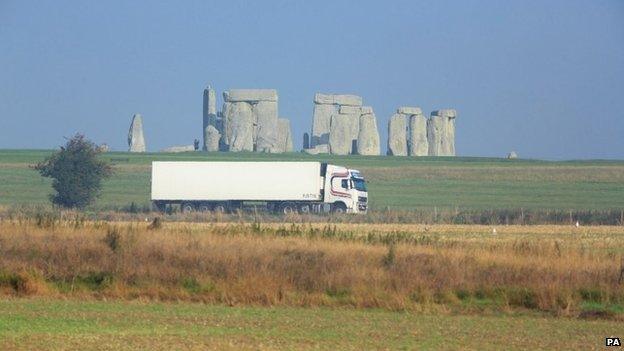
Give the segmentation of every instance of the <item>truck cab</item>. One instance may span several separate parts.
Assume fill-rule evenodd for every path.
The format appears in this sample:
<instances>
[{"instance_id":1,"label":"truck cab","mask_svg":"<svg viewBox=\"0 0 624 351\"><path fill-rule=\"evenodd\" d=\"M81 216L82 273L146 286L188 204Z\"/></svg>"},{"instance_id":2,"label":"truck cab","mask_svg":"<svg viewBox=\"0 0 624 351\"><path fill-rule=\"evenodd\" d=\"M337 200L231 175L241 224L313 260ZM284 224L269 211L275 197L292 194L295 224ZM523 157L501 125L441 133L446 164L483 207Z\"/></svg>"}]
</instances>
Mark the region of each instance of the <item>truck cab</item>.
<instances>
[{"instance_id":1,"label":"truck cab","mask_svg":"<svg viewBox=\"0 0 624 351\"><path fill-rule=\"evenodd\" d=\"M343 167L328 164L325 174L325 197L324 202L331 204L333 212L360 213L366 213L368 209L368 193L365 180L358 170L350 169Z\"/></svg>"}]
</instances>

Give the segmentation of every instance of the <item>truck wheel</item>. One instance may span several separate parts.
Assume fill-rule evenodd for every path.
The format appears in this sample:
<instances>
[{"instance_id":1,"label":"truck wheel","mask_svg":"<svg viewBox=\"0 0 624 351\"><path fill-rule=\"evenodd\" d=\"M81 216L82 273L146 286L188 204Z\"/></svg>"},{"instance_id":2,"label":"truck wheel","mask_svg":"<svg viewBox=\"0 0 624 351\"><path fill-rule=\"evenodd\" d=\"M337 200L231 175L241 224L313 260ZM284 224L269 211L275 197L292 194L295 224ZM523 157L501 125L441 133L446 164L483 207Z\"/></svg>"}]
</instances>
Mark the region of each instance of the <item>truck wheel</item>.
<instances>
[{"instance_id":1,"label":"truck wheel","mask_svg":"<svg viewBox=\"0 0 624 351\"><path fill-rule=\"evenodd\" d=\"M333 204L332 208L332 212L337 214L341 214L346 212L346 206L344 203L340 202L337 202Z\"/></svg>"},{"instance_id":2,"label":"truck wheel","mask_svg":"<svg viewBox=\"0 0 624 351\"><path fill-rule=\"evenodd\" d=\"M281 205L281 211L283 214L287 214L296 213L297 211L296 206L292 203L286 203Z\"/></svg>"},{"instance_id":3,"label":"truck wheel","mask_svg":"<svg viewBox=\"0 0 624 351\"><path fill-rule=\"evenodd\" d=\"M310 205L306 204L302 204L299 209L300 213L301 213L305 214L310 213Z\"/></svg>"},{"instance_id":4,"label":"truck wheel","mask_svg":"<svg viewBox=\"0 0 624 351\"><path fill-rule=\"evenodd\" d=\"M189 213L194 211L195 209L195 207L193 203L188 202L181 204L181 211L184 213Z\"/></svg>"},{"instance_id":5,"label":"truck wheel","mask_svg":"<svg viewBox=\"0 0 624 351\"><path fill-rule=\"evenodd\" d=\"M201 212L207 212L211 209L210 208L207 204L201 204L200 206L199 204L198 210Z\"/></svg>"},{"instance_id":6,"label":"truck wheel","mask_svg":"<svg viewBox=\"0 0 624 351\"><path fill-rule=\"evenodd\" d=\"M213 212L218 213L225 213L226 211L226 206L222 204L218 204L213 207Z\"/></svg>"}]
</instances>

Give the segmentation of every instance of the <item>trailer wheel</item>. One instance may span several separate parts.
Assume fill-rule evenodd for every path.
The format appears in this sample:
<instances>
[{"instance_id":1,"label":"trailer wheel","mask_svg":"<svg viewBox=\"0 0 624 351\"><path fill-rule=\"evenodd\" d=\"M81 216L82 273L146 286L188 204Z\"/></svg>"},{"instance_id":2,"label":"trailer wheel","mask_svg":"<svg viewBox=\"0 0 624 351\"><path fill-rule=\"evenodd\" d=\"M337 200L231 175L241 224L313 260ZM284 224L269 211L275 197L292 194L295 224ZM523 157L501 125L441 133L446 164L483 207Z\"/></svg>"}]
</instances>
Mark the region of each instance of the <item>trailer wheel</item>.
<instances>
[{"instance_id":1,"label":"trailer wheel","mask_svg":"<svg viewBox=\"0 0 624 351\"><path fill-rule=\"evenodd\" d=\"M311 209L309 204L302 204L299 209L300 213L301 213L305 214L310 213Z\"/></svg>"},{"instance_id":2,"label":"trailer wheel","mask_svg":"<svg viewBox=\"0 0 624 351\"><path fill-rule=\"evenodd\" d=\"M184 213L189 213L194 211L195 209L195 207L193 203L189 202L184 202L186 203L182 203L181 207L181 211Z\"/></svg>"},{"instance_id":3,"label":"trailer wheel","mask_svg":"<svg viewBox=\"0 0 624 351\"><path fill-rule=\"evenodd\" d=\"M281 211L282 213L288 215L286 214L296 213L297 211L297 210L296 206L292 203L285 203L281 205Z\"/></svg>"},{"instance_id":4,"label":"trailer wheel","mask_svg":"<svg viewBox=\"0 0 624 351\"><path fill-rule=\"evenodd\" d=\"M344 203L340 202L337 202L333 204L332 208L332 212L338 214L342 214L346 212L346 206Z\"/></svg>"},{"instance_id":5,"label":"trailer wheel","mask_svg":"<svg viewBox=\"0 0 624 351\"><path fill-rule=\"evenodd\" d=\"M226 206L222 204L218 204L214 206L212 210L216 213L225 213L226 211Z\"/></svg>"},{"instance_id":6,"label":"trailer wheel","mask_svg":"<svg viewBox=\"0 0 624 351\"><path fill-rule=\"evenodd\" d=\"M207 212L211 209L210 208L207 204L201 204L200 206L199 204L198 210L201 212Z\"/></svg>"}]
</instances>

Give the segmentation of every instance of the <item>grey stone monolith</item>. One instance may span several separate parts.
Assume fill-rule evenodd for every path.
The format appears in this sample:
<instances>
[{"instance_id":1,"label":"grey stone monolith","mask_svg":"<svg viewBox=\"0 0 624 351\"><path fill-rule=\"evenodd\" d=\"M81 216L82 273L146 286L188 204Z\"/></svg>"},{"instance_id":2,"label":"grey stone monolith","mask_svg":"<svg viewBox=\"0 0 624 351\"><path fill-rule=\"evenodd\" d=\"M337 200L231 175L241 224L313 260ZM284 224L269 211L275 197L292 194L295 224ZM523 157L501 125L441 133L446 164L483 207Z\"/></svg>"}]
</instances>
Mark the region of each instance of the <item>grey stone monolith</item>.
<instances>
[{"instance_id":1,"label":"grey stone monolith","mask_svg":"<svg viewBox=\"0 0 624 351\"><path fill-rule=\"evenodd\" d=\"M291 133L290 122L288 119L283 118L279 118L278 121L277 133L278 137L276 152L293 152L293 145Z\"/></svg>"},{"instance_id":2,"label":"grey stone monolith","mask_svg":"<svg viewBox=\"0 0 624 351\"><path fill-rule=\"evenodd\" d=\"M332 94L316 93L315 95L314 102L318 104L330 104L352 106L362 106L362 99L360 96L347 94Z\"/></svg>"},{"instance_id":3,"label":"grey stone monolith","mask_svg":"<svg viewBox=\"0 0 624 351\"><path fill-rule=\"evenodd\" d=\"M407 127L407 120L405 115L401 114L395 114L390 117L388 124L388 147L387 154L395 156L407 156L407 135L406 131Z\"/></svg>"},{"instance_id":4,"label":"grey stone monolith","mask_svg":"<svg viewBox=\"0 0 624 351\"><path fill-rule=\"evenodd\" d=\"M132 119L128 135L128 144L130 152L145 152L146 148L143 130L142 116L139 114L135 114Z\"/></svg>"},{"instance_id":5,"label":"grey stone monolith","mask_svg":"<svg viewBox=\"0 0 624 351\"><path fill-rule=\"evenodd\" d=\"M268 153L279 152L280 147L278 145L278 111L277 102L273 101L259 101L253 105L254 131L254 150L258 152L266 152Z\"/></svg>"},{"instance_id":6,"label":"grey stone monolith","mask_svg":"<svg viewBox=\"0 0 624 351\"><path fill-rule=\"evenodd\" d=\"M209 125L204 129L204 151L212 152L219 151L219 144L221 135L215 126Z\"/></svg>"},{"instance_id":7,"label":"grey stone monolith","mask_svg":"<svg viewBox=\"0 0 624 351\"><path fill-rule=\"evenodd\" d=\"M278 102L278 95L276 89L230 89L230 90L223 92L224 102L246 102L267 101Z\"/></svg>"},{"instance_id":8,"label":"grey stone monolith","mask_svg":"<svg viewBox=\"0 0 624 351\"><path fill-rule=\"evenodd\" d=\"M205 133L207 126L211 125L217 128L217 122L216 99L216 91L209 86L204 90L203 99L203 123L204 137L202 149L207 151L207 141L205 137Z\"/></svg>"},{"instance_id":9,"label":"grey stone monolith","mask_svg":"<svg viewBox=\"0 0 624 351\"><path fill-rule=\"evenodd\" d=\"M408 154L411 156L427 156L429 148L428 144L427 135L427 121L426 117L422 113L422 111L413 111L419 113L409 116L408 148Z\"/></svg>"},{"instance_id":10,"label":"grey stone monolith","mask_svg":"<svg viewBox=\"0 0 624 351\"><path fill-rule=\"evenodd\" d=\"M352 132L351 127L352 126L351 115L334 114L331 117L329 141L329 153L337 155L347 155L351 153L352 149L352 140L351 136Z\"/></svg>"},{"instance_id":11,"label":"grey stone monolith","mask_svg":"<svg viewBox=\"0 0 624 351\"><path fill-rule=\"evenodd\" d=\"M311 149L317 145L328 144L329 142L331 118L332 115L338 113L336 105L326 104L316 104L315 102L314 107L313 115L312 132L310 142Z\"/></svg>"},{"instance_id":12,"label":"grey stone monolith","mask_svg":"<svg viewBox=\"0 0 624 351\"><path fill-rule=\"evenodd\" d=\"M227 108L226 121L226 125L227 139L229 147L229 151L235 152L242 151L253 151L253 132L254 118L251 105L245 102L234 102L229 104Z\"/></svg>"},{"instance_id":13,"label":"grey stone monolith","mask_svg":"<svg viewBox=\"0 0 624 351\"><path fill-rule=\"evenodd\" d=\"M303 149L309 149L310 147L310 143L309 132L308 134L307 132L303 134Z\"/></svg>"},{"instance_id":14,"label":"grey stone monolith","mask_svg":"<svg viewBox=\"0 0 624 351\"><path fill-rule=\"evenodd\" d=\"M359 119L359 132L357 142L357 154L362 155L380 155L380 139L377 127L375 113L362 114Z\"/></svg>"},{"instance_id":15,"label":"grey stone monolith","mask_svg":"<svg viewBox=\"0 0 624 351\"><path fill-rule=\"evenodd\" d=\"M428 154L431 156L456 156L454 143L455 137L455 120L457 116L456 110L452 109L442 109L431 112L431 116L427 122L427 137L429 145L429 150Z\"/></svg>"}]
</instances>

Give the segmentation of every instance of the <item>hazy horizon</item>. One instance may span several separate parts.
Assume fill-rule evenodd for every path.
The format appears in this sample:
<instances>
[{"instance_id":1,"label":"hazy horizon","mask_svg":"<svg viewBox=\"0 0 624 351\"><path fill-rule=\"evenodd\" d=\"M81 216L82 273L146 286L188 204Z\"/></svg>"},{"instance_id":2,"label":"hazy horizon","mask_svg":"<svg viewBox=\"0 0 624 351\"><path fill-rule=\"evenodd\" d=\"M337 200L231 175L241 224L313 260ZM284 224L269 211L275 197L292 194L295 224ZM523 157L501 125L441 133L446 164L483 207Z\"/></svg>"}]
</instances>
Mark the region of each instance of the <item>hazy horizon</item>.
<instances>
[{"instance_id":1,"label":"hazy horizon","mask_svg":"<svg viewBox=\"0 0 624 351\"><path fill-rule=\"evenodd\" d=\"M132 114L142 113L148 152L174 145L192 144L193 138L201 139L203 89L209 84L216 89L220 103L222 91L234 88L273 88L279 92L279 116L290 119L296 151L301 148L303 133L309 131L312 121L313 97L316 92L357 94L363 97L364 103L374 108L385 155L388 119L399 106L420 106L427 115L434 109L457 108L456 147L458 156L504 156L513 149L522 158L555 159L624 159L624 1L529 1L515 2L477 1L396 2L292 1L207 3L200 0L171 4L108 2L35 2L0 1L0 63L3 69L0 91L0 148L53 149L64 143L64 138L80 131L96 143L108 143L114 151L124 151Z\"/></svg>"}]
</instances>

